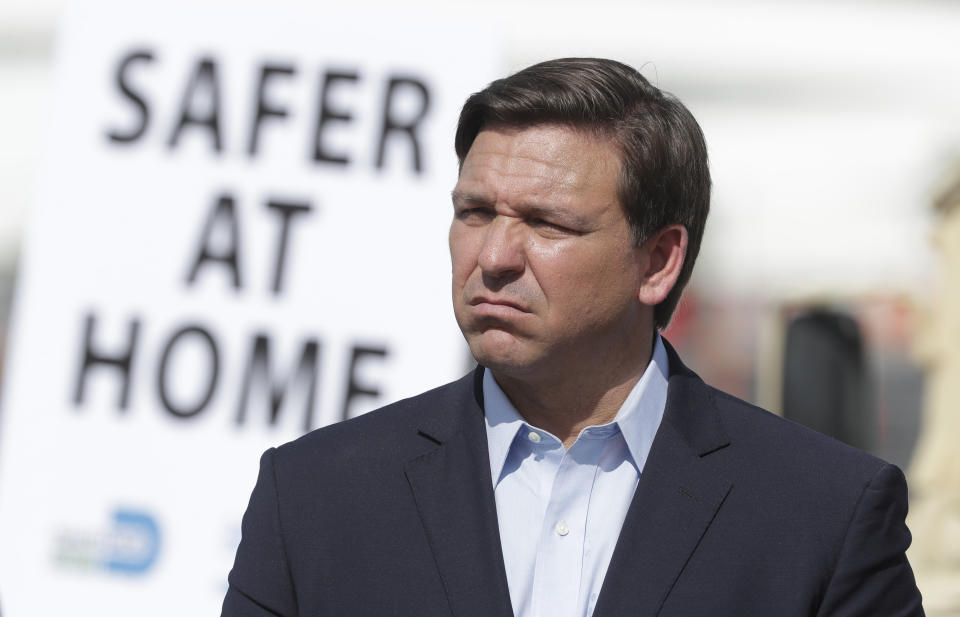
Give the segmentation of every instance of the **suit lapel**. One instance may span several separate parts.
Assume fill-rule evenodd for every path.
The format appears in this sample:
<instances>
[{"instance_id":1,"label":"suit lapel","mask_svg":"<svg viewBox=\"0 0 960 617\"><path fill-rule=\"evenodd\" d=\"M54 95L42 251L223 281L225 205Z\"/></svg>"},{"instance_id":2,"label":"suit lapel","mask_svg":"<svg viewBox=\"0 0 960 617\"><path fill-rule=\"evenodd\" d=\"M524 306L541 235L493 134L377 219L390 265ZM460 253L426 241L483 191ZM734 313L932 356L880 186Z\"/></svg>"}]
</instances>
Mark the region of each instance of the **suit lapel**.
<instances>
[{"instance_id":1,"label":"suit lapel","mask_svg":"<svg viewBox=\"0 0 960 617\"><path fill-rule=\"evenodd\" d=\"M437 446L408 462L405 471L447 594L452 614L456 617L513 617L501 549L482 408L482 371L478 368L472 381L464 380L458 400L453 401L450 409L438 409L420 427L421 438L431 440Z\"/></svg>"},{"instance_id":2,"label":"suit lapel","mask_svg":"<svg viewBox=\"0 0 960 617\"><path fill-rule=\"evenodd\" d=\"M729 445L711 390L685 366L665 340L670 359L671 375L665 412L618 540L593 616L598 617L651 617L657 614L717 513L732 485L718 473L709 456ZM482 371L477 369L471 382L465 379L448 408L434 410L420 426L420 436L433 446L425 453L409 461L405 471L449 600L453 617L513 617L502 556L482 408Z\"/></svg>"},{"instance_id":3,"label":"suit lapel","mask_svg":"<svg viewBox=\"0 0 960 617\"><path fill-rule=\"evenodd\" d=\"M731 487L727 480L719 476L709 459L711 454L727 446L729 442L712 400L712 392L698 377L683 366L675 352L667 345L670 358L671 375L664 418L657 433L611 560L594 613L594 617L651 617L656 615L722 504Z\"/></svg>"}]
</instances>

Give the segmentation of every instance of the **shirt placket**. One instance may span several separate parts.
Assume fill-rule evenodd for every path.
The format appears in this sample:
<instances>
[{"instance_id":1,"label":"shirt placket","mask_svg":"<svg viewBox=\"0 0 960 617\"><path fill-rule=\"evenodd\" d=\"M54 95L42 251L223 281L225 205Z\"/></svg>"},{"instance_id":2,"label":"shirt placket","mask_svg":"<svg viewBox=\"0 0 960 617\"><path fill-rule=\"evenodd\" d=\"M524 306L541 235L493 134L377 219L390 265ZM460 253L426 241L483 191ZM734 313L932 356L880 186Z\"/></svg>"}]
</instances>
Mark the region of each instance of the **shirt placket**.
<instances>
[{"instance_id":1,"label":"shirt placket","mask_svg":"<svg viewBox=\"0 0 960 617\"><path fill-rule=\"evenodd\" d=\"M574 616L578 613L587 514L596 468L596 462L600 445L597 440L581 439L563 454L550 489L550 497L544 516L538 548L533 589L535 617L555 617Z\"/></svg>"}]
</instances>

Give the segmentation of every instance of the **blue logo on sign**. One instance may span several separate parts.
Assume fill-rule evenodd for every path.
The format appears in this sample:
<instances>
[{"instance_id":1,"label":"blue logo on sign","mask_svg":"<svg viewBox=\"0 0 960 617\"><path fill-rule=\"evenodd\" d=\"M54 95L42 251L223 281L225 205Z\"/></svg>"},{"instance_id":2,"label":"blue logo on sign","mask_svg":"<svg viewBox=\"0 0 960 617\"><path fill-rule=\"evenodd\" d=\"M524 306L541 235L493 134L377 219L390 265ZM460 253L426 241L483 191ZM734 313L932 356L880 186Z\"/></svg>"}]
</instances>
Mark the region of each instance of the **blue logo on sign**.
<instances>
[{"instance_id":1,"label":"blue logo on sign","mask_svg":"<svg viewBox=\"0 0 960 617\"><path fill-rule=\"evenodd\" d=\"M128 510L117 510L114 514L114 523L111 535L113 541L104 564L108 570L128 574L141 574L148 570L156 560L159 553L160 541L159 527L154 519L145 513Z\"/></svg>"},{"instance_id":2,"label":"blue logo on sign","mask_svg":"<svg viewBox=\"0 0 960 617\"><path fill-rule=\"evenodd\" d=\"M146 573L155 563L160 553L161 539L160 529L156 519L146 512L121 508L114 511L110 528L99 532L73 530L61 532L56 539L55 560L62 566L84 570L99 570L117 574L137 576Z\"/></svg>"}]
</instances>

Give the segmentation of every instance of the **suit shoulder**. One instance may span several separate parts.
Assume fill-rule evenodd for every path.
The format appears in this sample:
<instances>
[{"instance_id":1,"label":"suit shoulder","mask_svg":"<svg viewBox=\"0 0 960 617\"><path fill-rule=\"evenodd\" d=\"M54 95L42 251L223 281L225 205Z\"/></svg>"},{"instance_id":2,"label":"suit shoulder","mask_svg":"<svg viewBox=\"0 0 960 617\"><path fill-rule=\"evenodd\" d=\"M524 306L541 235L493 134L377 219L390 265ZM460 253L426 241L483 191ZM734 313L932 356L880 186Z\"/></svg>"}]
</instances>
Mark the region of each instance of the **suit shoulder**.
<instances>
[{"instance_id":1,"label":"suit shoulder","mask_svg":"<svg viewBox=\"0 0 960 617\"><path fill-rule=\"evenodd\" d=\"M757 464L765 464L787 474L812 477L828 486L834 483L829 480L831 476L839 483L866 483L882 468L889 464L884 461L863 451L724 392L708 386L711 391L723 424L730 436L733 449Z\"/></svg>"},{"instance_id":2,"label":"suit shoulder","mask_svg":"<svg viewBox=\"0 0 960 617\"><path fill-rule=\"evenodd\" d=\"M320 460L333 461L356 460L359 456L368 458L395 453L401 454L413 444L419 445L422 440L415 440L418 427L431 421L434 417L453 414L467 390L472 391L472 376L467 376L412 397L400 400L356 417L316 429L277 448L276 457L286 464L302 465Z\"/></svg>"}]
</instances>

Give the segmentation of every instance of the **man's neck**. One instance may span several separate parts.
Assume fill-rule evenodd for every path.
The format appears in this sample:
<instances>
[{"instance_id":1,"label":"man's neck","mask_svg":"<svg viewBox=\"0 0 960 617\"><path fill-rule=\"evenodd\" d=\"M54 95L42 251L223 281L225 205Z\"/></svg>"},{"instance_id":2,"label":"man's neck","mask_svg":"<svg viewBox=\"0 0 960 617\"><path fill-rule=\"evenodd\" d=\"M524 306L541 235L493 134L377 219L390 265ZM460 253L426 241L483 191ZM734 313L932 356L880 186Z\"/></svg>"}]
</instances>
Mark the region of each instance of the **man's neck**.
<instances>
[{"instance_id":1,"label":"man's neck","mask_svg":"<svg viewBox=\"0 0 960 617\"><path fill-rule=\"evenodd\" d=\"M618 363L609 362L563 371L558 370L548 371L547 378L537 379L527 376L516 378L493 370L493 375L500 387L520 414L528 423L551 433L561 440L566 449L572 445L583 428L611 422L633 388L643 375L652 356L654 338L642 348L646 351L623 356Z\"/></svg>"}]
</instances>

